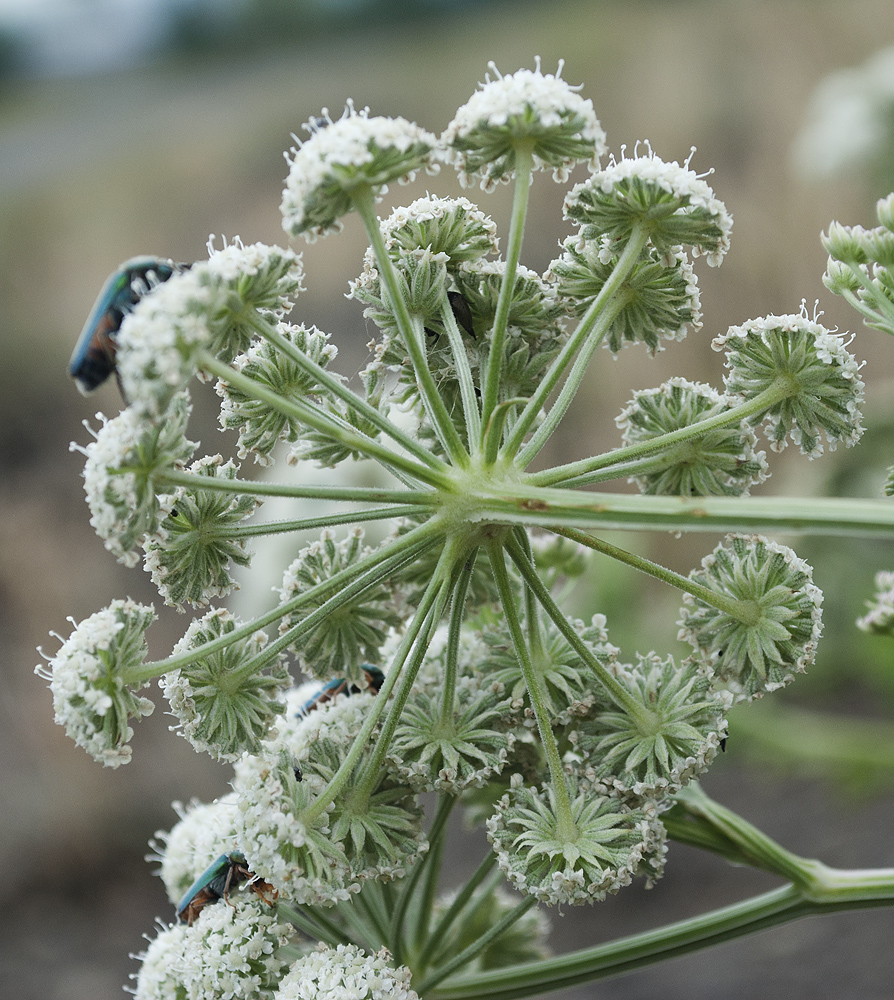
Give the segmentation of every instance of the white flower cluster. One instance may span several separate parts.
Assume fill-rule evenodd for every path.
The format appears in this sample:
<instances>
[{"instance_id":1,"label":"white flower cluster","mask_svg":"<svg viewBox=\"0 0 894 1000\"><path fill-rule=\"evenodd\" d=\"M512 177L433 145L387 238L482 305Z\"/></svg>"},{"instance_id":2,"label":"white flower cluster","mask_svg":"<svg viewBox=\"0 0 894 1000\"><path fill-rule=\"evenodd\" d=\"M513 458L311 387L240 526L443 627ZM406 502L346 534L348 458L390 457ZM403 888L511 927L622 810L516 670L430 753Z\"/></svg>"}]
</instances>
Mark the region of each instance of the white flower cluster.
<instances>
[{"instance_id":1,"label":"white flower cluster","mask_svg":"<svg viewBox=\"0 0 894 1000\"><path fill-rule=\"evenodd\" d=\"M605 136L590 100L582 98L571 85L561 79L561 63L556 74L542 74L538 58L535 70L522 69L503 77L492 62L488 65L495 78L487 80L459 110L441 137L447 159L457 167L461 183L469 187L477 178L485 190L510 179L514 165L513 145L520 140L532 141L535 166L552 169L556 181L566 181L572 166L581 160L596 168L605 149Z\"/></svg>"},{"instance_id":2,"label":"white flower cluster","mask_svg":"<svg viewBox=\"0 0 894 1000\"><path fill-rule=\"evenodd\" d=\"M136 696L134 690L144 686L145 682L133 683L128 677L128 668L138 668L144 660L146 651L144 633L156 616L153 608L127 599L113 601L111 605L77 624L56 655L49 660L49 670L39 665L36 672L50 682L57 724L65 726L67 735L99 762L114 768L130 761L132 752L128 742L134 734L127 720L151 714L155 706L150 700Z\"/></svg>"},{"instance_id":3,"label":"white flower cluster","mask_svg":"<svg viewBox=\"0 0 894 1000\"><path fill-rule=\"evenodd\" d=\"M137 548L147 536L157 533L161 521L173 506L173 497L157 483L157 477L172 469L182 469L197 445L186 439L184 433L190 410L188 402L181 396L173 400L166 420L149 420L134 407L128 407L111 420L98 413L102 425L85 448L72 443L71 448L82 452L86 457L83 475L87 502L91 512L90 524L104 541L106 548L127 566L135 566L139 559Z\"/></svg>"},{"instance_id":4,"label":"white flower cluster","mask_svg":"<svg viewBox=\"0 0 894 1000\"><path fill-rule=\"evenodd\" d=\"M290 923L278 917L275 910L252 894L243 894L228 905L206 907L192 926L181 924L163 928L141 956L142 964L132 991L136 1000L220 1000L253 1000L276 987L289 964L280 949L295 938L295 929Z\"/></svg>"},{"instance_id":5,"label":"white flower cluster","mask_svg":"<svg viewBox=\"0 0 894 1000\"><path fill-rule=\"evenodd\" d=\"M293 235L303 235L310 241L340 227L340 218L352 208L351 193L358 188L374 188L380 195L392 181L410 181L421 168L436 169L432 155L437 139L421 127L402 118L370 117L366 108L358 111L349 103L342 118L322 128L312 130L310 137L293 149L281 207L284 229Z\"/></svg>"},{"instance_id":6,"label":"white flower cluster","mask_svg":"<svg viewBox=\"0 0 894 1000\"><path fill-rule=\"evenodd\" d=\"M237 846L235 835L236 795L231 792L210 803L193 802L187 807L175 802L174 807L181 820L169 831L158 831L153 845L158 853L161 862L159 874L164 884L169 901L175 906L200 873L204 872L212 861L224 854L234 851Z\"/></svg>"},{"instance_id":7,"label":"white flower cluster","mask_svg":"<svg viewBox=\"0 0 894 1000\"><path fill-rule=\"evenodd\" d=\"M259 243L246 246L239 238L217 250L209 240L209 261L197 263L151 290L124 319L117 337L117 366L125 399L151 414L164 413L173 395L187 384L197 369L196 350L203 347L227 361L246 347L252 335L253 316L275 323L292 307L292 298L302 287L303 272L299 256L292 251Z\"/></svg>"},{"instance_id":8,"label":"white flower cluster","mask_svg":"<svg viewBox=\"0 0 894 1000\"><path fill-rule=\"evenodd\" d=\"M336 947L321 947L295 963L280 984L273 1000L418 1000L417 994L410 988L411 972L404 965L394 969L389 963L391 956L384 948L372 956L354 945L340 945Z\"/></svg>"}]
</instances>

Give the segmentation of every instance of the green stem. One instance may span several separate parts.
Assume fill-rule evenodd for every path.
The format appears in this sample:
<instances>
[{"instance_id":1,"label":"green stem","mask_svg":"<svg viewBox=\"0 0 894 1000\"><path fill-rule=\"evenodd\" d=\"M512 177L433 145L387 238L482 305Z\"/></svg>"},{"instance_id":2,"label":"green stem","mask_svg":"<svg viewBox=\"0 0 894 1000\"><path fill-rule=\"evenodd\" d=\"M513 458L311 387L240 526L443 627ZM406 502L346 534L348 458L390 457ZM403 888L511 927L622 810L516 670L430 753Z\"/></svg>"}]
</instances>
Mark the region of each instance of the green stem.
<instances>
[{"instance_id":1,"label":"green stem","mask_svg":"<svg viewBox=\"0 0 894 1000\"><path fill-rule=\"evenodd\" d=\"M251 318L253 327L258 334L270 342L321 386L355 410L360 416L376 426L398 444L425 464L437 471L445 471L447 467L444 462L391 422L388 418L355 393L342 382L313 361L286 338L274 327L253 312Z\"/></svg>"},{"instance_id":2,"label":"green stem","mask_svg":"<svg viewBox=\"0 0 894 1000\"><path fill-rule=\"evenodd\" d=\"M780 876L792 883L806 901L822 905L873 899L888 900L894 898L894 869L841 870L832 868L815 859L803 858L786 849L743 818L710 798L699 785L690 784L675 795L676 801L697 818L705 821L740 852L751 865Z\"/></svg>"},{"instance_id":3,"label":"green stem","mask_svg":"<svg viewBox=\"0 0 894 1000\"><path fill-rule=\"evenodd\" d=\"M527 634L528 647L533 658L537 659L543 656L544 649L540 609L535 595L529 586L525 583L524 591L525 603L525 619ZM523 528L517 527L513 531L514 539L528 562L533 564L535 560L528 533Z\"/></svg>"},{"instance_id":4,"label":"green stem","mask_svg":"<svg viewBox=\"0 0 894 1000\"><path fill-rule=\"evenodd\" d=\"M445 666L441 704L441 722L445 727L453 721L456 681L459 670L459 653L466 598L477 555L477 548L464 561L452 595L448 631L448 639L445 654Z\"/></svg>"},{"instance_id":5,"label":"green stem","mask_svg":"<svg viewBox=\"0 0 894 1000\"><path fill-rule=\"evenodd\" d=\"M441 315L450 347L460 391L469 447L473 447L475 442L479 439L481 424L478 400L475 391L475 386L464 342L449 301L445 300L442 306Z\"/></svg>"},{"instance_id":6,"label":"green stem","mask_svg":"<svg viewBox=\"0 0 894 1000\"><path fill-rule=\"evenodd\" d=\"M810 886L813 878L813 862L801 858L784 848L746 820L713 800L696 784L689 784L675 795L675 801L694 817L703 820L736 850L750 865L780 876L798 887L802 892Z\"/></svg>"},{"instance_id":7,"label":"green stem","mask_svg":"<svg viewBox=\"0 0 894 1000\"><path fill-rule=\"evenodd\" d=\"M889 904L894 895L894 876L892 872L884 898L871 889L861 897L824 904L803 900L794 886L786 886L747 900L653 930L546 960L523 964L510 969L478 972L473 976L456 979L449 987L431 991L425 1000L513 1000L569 988L615 976L807 916Z\"/></svg>"},{"instance_id":8,"label":"green stem","mask_svg":"<svg viewBox=\"0 0 894 1000\"><path fill-rule=\"evenodd\" d=\"M503 436L503 430L507 420L515 407L520 403L524 403L525 399L521 397L514 397L497 404L493 410L482 435L485 462L490 465L495 463L500 453L500 446Z\"/></svg>"},{"instance_id":9,"label":"green stem","mask_svg":"<svg viewBox=\"0 0 894 1000\"><path fill-rule=\"evenodd\" d=\"M380 780L387 753L409 696L418 671L422 664L433 634L444 610L450 588L450 575L455 563L453 547L448 539L426 591L432 595L428 607L428 616L420 630L407 666L369 758L362 773L356 782L352 794L359 800L369 798Z\"/></svg>"},{"instance_id":10,"label":"green stem","mask_svg":"<svg viewBox=\"0 0 894 1000\"><path fill-rule=\"evenodd\" d=\"M228 530L224 537L228 539L238 539L312 530L340 525L387 519L411 517L415 515L428 513L427 509L419 505L407 505L333 514L312 518L264 522L248 525L240 525Z\"/></svg>"},{"instance_id":11,"label":"green stem","mask_svg":"<svg viewBox=\"0 0 894 1000\"><path fill-rule=\"evenodd\" d=\"M447 932L465 908L478 886L482 883L498 860L494 851L488 851L477 870L458 894L435 928L429 935L422 950L414 963L414 968L418 974L423 973L431 963L432 959L447 940Z\"/></svg>"},{"instance_id":12,"label":"green stem","mask_svg":"<svg viewBox=\"0 0 894 1000\"><path fill-rule=\"evenodd\" d=\"M545 527L560 526L599 530L619 529L638 530L723 532L739 531L751 534L757 531L795 532L859 537L894 538L894 507L889 500L829 498L755 497L707 497L685 498L566 490L532 486L524 480L520 483L502 483L499 488L480 490L474 510L475 519L496 523Z\"/></svg>"},{"instance_id":13,"label":"green stem","mask_svg":"<svg viewBox=\"0 0 894 1000\"><path fill-rule=\"evenodd\" d=\"M404 924L408 907L413 898L420 877L424 868L439 867L433 863L431 845L442 841L447 822L456 800L453 796L441 796L438 800L436 811L428 837L430 849L411 870L409 876L402 881L398 899L392 915L388 939L391 951L397 966L404 963L404 942L406 935ZM419 921L418 927L422 927L422 921Z\"/></svg>"},{"instance_id":14,"label":"green stem","mask_svg":"<svg viewBox=\"0 0 894 1000\"><path fill-rule=\"evenodd\" d=\"M263 615L207 643L158 661L150 662L121 679L128 684L143 683L170 671L181 668L219 651L236 642L248 638L257 631L317 600L326 600L332 590L337 591L365 572L395 557L402 558L401 553L414 549L417 543L424 541L431 543L442 530L435 522L430 521L391 541L389 545L375 550L367 556L314 587L297 595L291 600L277 606Z\"/></svg>"},{"instance_id":15,"label":"green stem","mask_svg":"<svg viewBox=\"0 0 894 1000\"><path fill-rule=\"evenodd\" d=\"M287 485L258 481L234 479L219 479L204 475L169 469L156 475L154 481L157 486L182 486L195 490L212 490L240 495L268 496L370 503L419 504L430 510L436 508L440 502L438 493L431 491L419 491L360 487Z\"/></svg>"},{"instance_id":16,"label":"green stem","mask_svg":"<svg viewBox=\"0 0 894 1000\"><path fill-rule=\"evenodd\" d=\"M391 308L400 334L413 366L421 399L434 428L453 463L462 467L468 465L468 455L437 388L425 355L423 326L421 318L411 316L401 292L393 263L386 249L374 207L374 197L371 188L364 186L351 192L352 201L362 220L377 262L379 274L388 304Z\"/></svg>"},{"instance_id":17,"label":"green stem","mask_svg":"<svg viewBox=\"0 0 894 1000\"><path fill-rule=\"evenodd\" d=\"M369 925L373 930L376 942L381 946L388 940L388 922L379 904L381 900L372 900L373 893L366 893L362 891L352 897L352 901L364 914ZM369 883L368 887L374 889L376 883Z\"/></svg>"},{"instance_id":18,"label":"green stem","mask_svg":"<svg viewBox=\"0 0 894 1000\"><path fill-rule=\"evenodd\" d=\"M534 473L529 476L529 482L541 486L567 485L569 480L582 480L588 474L597 470L653 455L671 445L697 438L716 428L736 424L747 418L763 412L776 403L792 395L794 390L791 379L781 374L773 383L751 400L689 425L601 455ZM524 452L519 457L520 463Z\"/></svg>"},{"instance_id":19,"label":"green stem","mask_svg":"<svg viewBox=\"0 0 894 1000\"><path fill-rule=\"evenodd\" d=\"M506 252L505 267L496 309L483 382L482 413L482 427L486 428L498 401L500 380L504 358L504 347L518 264L523 240L533 166L533 141L516 145L516 163L513 202Z\"/></svg>"},{"instance_id":20,"label":"green stem","mask_svg":"<svg viewBox=\"0 0 894 1000\"><path fill-rule=\"evenodd\" d=\"M471 977L455 980L450 986L429 993L425 1000L512 1000L558 990L628 972L649 964L686 953L801 916L799 897L794 887L788 886L701 916L673 923L663 927L549 959L524 964L508 969L480 972Z\"/></svg>"},{"instance_id":21,"label":"green stem","mask_svg":"<svg viewBox=\"0 0 894 1000\"><path fill-rule=\"evenodd\" d=\"M444 795L439 802L434 824L429 838L431 845L429 852L430 858L425 866L425 876L419 905L415 915L415 929L414 940L417 949L428 933L430 928L440 874L442 869L442 862L445 844L446 823L457 800L455 796Z\"/></svg>"},{"instance_id":22,"label":"green stem","mask_svg":"<svg viewBox=\"0 0 894 1000\"><path fill-rule=\"evenodd\" d=\"M584 661L618 706L646 729L653 720L647 708L627 690L606 668L587 646L550 595L536 571L535 567L514 539L507 546L510 555L527 585L562 634Z\"/></svg>"},{"instance_id":23,"label":"green stem","mask_svg":"<svg viewBox=\"0 0 894 1000\"><path fill-rule=\"evenodd\" d=\"M331 416L315 405L287 400L269 388L220 361L205 349L201 349L195 354L202 369L233 385L249 396L262 401L276 411L306 424L333 440L346 447L378 462L386 468L398 470L419 481L437 488L449 487L450 480L441 473L436 471L386 447Z\"/></svg>"},{"instance_id":24,"label":"green stem","mask_svg":"<svg viewBox=\"0 0 894 1000\"><path fill-rule=\"evenodd\" d=\"M500 541L494 541L487 547L503 610L526 686L537 724L542 746L546 756L555 797L557 825L557 838L568 842L576 837L577 831L573 817L568 789L558 745L551 726L540 677L533 665L520 623ZM511 538L508 543L511 553L513 544L517 549L517 544Z\"/></svg>"},{"instance_id":25,"label":"green stem","mask_svg":"<svg viewBox=\"0 0 894 1000\"><path fill-rule=\"evenodd\" d=\"M555 533L604 554L695 597L748 625L755 625L760 615L753 601L739 600L713 590L634 553L623 549L608 542L575 529L555 528Z\"/></svg>"},{"instance_id":26,"label":"green stem","mask_svg":"<svg viewBox=\"0 0 894 1000\"><path fill-rule=\"evenodd\" d=\"M517 462L521 468L527 467L554 431L578 390L594 351L601 342L622 305L619 301L609 308L618 291L635 266L648 239L648 230L644 227L636 226L611 273L569 339L553 362L513 428L506 445L506 454L511 457L517 454L525 436L545 405L548 398L573 358L578 355L569 377L543 423L518 455Z\"/></svg>"},{"instance_id":27,"label":"green stem","mask_svg":"<svg viewBox=\"0 0 894 1000\"><path fill-rule=\"evenodd\" d=\"M384 682L349 751L326 788L302 814L301 819L309 825L319 818L352 777L362 755L367 752L369 739L379 720L398 681L402 678L401 689L404 701L408 696L413 677L408 682L403 670L404 665L417 638L426 626L429 615L441 592L441 581L433 577L428 583L386 674Z\"/></svg>"},{"instance_id":28,"label":"green stem","mask_svg":"<svg viewBox=\"0 0 894 1000\"><path fill-rule=\"evenodd\" d=\"M476 940L448 963L434 971L419 984L417 991L421 996L428 997L435 986L458 969L472 961L506 930L536 904L536 897L527 895L510 911Z\"/></svg>"}]
</instances>

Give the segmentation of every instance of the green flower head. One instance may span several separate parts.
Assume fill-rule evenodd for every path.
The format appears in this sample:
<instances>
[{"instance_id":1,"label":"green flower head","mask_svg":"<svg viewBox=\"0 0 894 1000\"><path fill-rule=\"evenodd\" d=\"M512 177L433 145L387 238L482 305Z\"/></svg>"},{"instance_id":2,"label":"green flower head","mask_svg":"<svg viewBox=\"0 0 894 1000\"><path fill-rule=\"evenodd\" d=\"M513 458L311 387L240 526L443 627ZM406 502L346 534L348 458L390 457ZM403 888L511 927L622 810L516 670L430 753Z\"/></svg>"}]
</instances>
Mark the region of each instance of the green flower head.
<instances>
[{"instance_id":1,"label":"green flower head","mask_svg":"<svg viewBox=\"0 0 894 1000\"><path fill-rule=\"evenodd\" d=\"M740 699L755 698L786 685L813 662L822 628L821 615L822 592L812 582L812 569L790 549L759 536L731 535L703 560L701 569L690 574L690 580L718 596L716 605L697 593L687 594L681 614L679 638L690 643L699 655L710 660L718 683L727 686Z\"/></svg>"}]
</instances>

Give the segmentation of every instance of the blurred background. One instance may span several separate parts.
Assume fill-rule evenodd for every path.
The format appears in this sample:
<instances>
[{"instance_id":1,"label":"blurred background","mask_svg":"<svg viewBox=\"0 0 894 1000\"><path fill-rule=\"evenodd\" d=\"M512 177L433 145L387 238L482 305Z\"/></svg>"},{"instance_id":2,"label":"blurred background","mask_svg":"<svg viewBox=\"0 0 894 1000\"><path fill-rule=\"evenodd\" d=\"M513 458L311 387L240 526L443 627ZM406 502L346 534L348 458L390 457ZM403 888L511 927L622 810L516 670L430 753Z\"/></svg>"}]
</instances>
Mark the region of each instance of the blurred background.
<instances>
[{"instance_id":1,"label":"blurred background","mask_svg":"<svg viewBox=\"0 0 894 1000\"><path fill-rule=\"evenodd\" d=\"M878 495L894 429L893 345L861 324L820 282L826 259L817 237L830 220L874 225L874 200L894 187L894 58L879 52L894 42L891 0L660 0L466 0L0 0L0 339L0 652L4 681L0 693L0 984L19 1000L117 997L157 916L174 916L143 857L152 834L175 823L171 800L210 799L226 791L229 772L169 733L163 707L137 727L132 764L113 772L94 763L53 724L50 693L33 672L39 643L52 655L71 625L123 595L160 604L143 572L119 567L91 532L80 479L82 460L67 445L89 439L80 421L121 406L113 385L83 399L65 372L71 348L105 276L126 258L146 252L185 261L203 258L209 233L284 244L278 208L290 134L324 106L337 115L348 97L377 114L401 115L439 133L494 60L502 72L565 60L564 76L593 100L613 151L647 138L662 158L683 160L696 145L695 170L717 169L710 181L735 217L732 249L720 270L699 267L705 329L652 360L640 348L598 357L587 398L557 436L550 459L567 460L618 442L613 418L632 393L677 374L719 385L723 368L709 341L730 324L820 300L827 326L857 331L852 350L866 363L868 433L856 454L835 453L815 463L787 453L759 492ZM894 547L889 543L792 538L826 595L826 634L816 668L783 695L733 715L727 752L704 780L708 791L796 851L844 867L894 865L894 675L890 645L855 630L877 568L894 568ZM885 998L892 994L894 914L883 910L805 921L574 992L580 998ZM667 877L648 895L634 887L596 908L554 915L559 949L593 943L698 913L772 887L776 881L671 844ZM356 304L343 297L363 258L360 225L349 219L345 231L306 250L307 287L295 315L335 334L341 372L356 371L371 335ZM651 649L685 655L675 638L676 596L601 563L574 595L577 613L607 612L611 637L628 656ZM560 216L564 188L537 175L522 261L542 271L569 229ZM718 541L708 536L623 538L623 543L687 573ZM390 192L381 212L431 190L458 194L456 181L445 173ZM189 621L165 609L150 635L153 656L164 656ZM206 454L231 447L216 429L212 398L195 421ZM509 191L468 193L506 229Z\"/></svg>"}]
</instances>

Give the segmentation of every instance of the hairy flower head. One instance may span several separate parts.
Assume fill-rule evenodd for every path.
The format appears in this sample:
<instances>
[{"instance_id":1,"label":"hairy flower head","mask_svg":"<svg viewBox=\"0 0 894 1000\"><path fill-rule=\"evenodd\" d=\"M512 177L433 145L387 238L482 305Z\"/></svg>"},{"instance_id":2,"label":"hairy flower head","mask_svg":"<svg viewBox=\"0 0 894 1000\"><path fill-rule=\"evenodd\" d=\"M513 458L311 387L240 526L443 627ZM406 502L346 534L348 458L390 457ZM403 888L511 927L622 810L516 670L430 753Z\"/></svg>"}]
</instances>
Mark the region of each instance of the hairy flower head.
<instances>
[{"instance_id":1,"label":"hairy flower head","mask_svg":"<svg viewBox=\"0 0 894 1000\"><path fill-rule=\"evenodd\" d=\"M284 229L293 236L302 235L309 241L340 228L340 218L353 209L352 194L359 189L370 188L380 196L392 181L409 181L422 168L434 173L437 169L433 156L437 139L422 128L401 118L369 117L367 108L357 111L350 101L342 117L322 128L312 129L309 137L292 150L281 208Z\"/></svg>"},{"instance_id":2,"label":"hairy flower head","mask_svg":"<svg viewBox=\"0 0 894 1000\"><path fill-rule=\"evenodd\" d=\"M707 768L717 753L727 730L725 714L732 700L728 694L714 691L700 663L691 660L676 666L672 657L663 660L653 652L617 673L618 680L636 701L635 708L608 707L581 721L570 739L582 760L573 767L582 780L605 792L615 791L640 797L663 797L674 792Z\"/></svg>"},{"instance_id":3,"label":"hairy flower head","mask_svg":"<svg viewBox=\"0 0 894 1000\"><path fill-rule=\"evenodd\" d=\"M831 451L840 440L847 446L855 445L863 432L861 407L865 385L859 375L860 366L846 349L844 338L808 318L803 309L799 314L773 315L749 321L741 326L734 326L713 341L712 348L727 353L725 384L729 394L751 401L764 392L775 389L781 397L769 402L767 407L749 419L755 424L763 419L773 450L781 450L789 437L809 457L819 456L823 450L820 434L824 433Z\"/></svg>"},{"instance_id":4,"label":"hairy flower head","mask_svg":"<svg viewBox=\"0 0 894 1000\"><path fill-rule=\"evenodd\" d=\"M413 201L410 205L396 209L380 224L386 248L395 259L399 250L430 249L433 254L446 253L448 271L466 262L479 260L498 252L497 230L494 221L466 198L445 198L428 195Z\"/></svg>"},{"instance_id":5,"label":"hairy flower head","mask_svg":"<svg viewBox=\"0 0 894 1000\"><path fill-rule=\"evenodd\" d=\"M329 814L330 840L342 846L350 868L350 878L355 885L371 879L390 881L403 876L429 847L422 830L422 811L414 789L385 769L371 775L367 773L367 759L365 754L356 765L344 791L335 801ZM341 695L306 714L289 742L290 751L300 761L303 774L328 782L340 768L378 695L360 693L349 696Z\"/></svg>"},{"instance_id":6,"label":"hairy flower head","mask_svg":"<svg viewBox=\"0 0 894 1000\"><path fill-rule=\"evenodd\" d=\"M604 697L600 691L594 688L592 671L554 624L547 622L537 647L529 650L532 669L538 675L543 703L554 724L565 724L592 711L595 705L603 703ZM508 631L504 626L494 626L481 633L486 647L479 656L476 667L483 680L504 688L508 699L506 721L516 724L524 720L533 721L530 699L521 667ZM588 624L575 619L571 624L591 653L614 672L619 650L608 642L605 615L594 615Z\"/></svg>"},{"instance_id":7,"label":"hairy flower head","mask_svg":"<svg viewBox=\"0 0 894 1000\"><path fill-rule=\"evenodd\" d=\"M292 753L292 741L280 739L268 741L259 754L244 756L236 765L233 787L238 797L235 824L237 841L251 863L253 872L276 887L282 897L301 904L330 906L347 899L360 887L348 885L349 869L343 846L331 840L329 824L330 807L314 820L306 820L305 813L326 783L315 774L304 771L303 763Z\"/></svg>"},{"instance_id":8,"label":"hairy flower head","mask_svg":"<svg viewBox=\"0 0 894 1000\"><path fill-rule=\"evenodd\" d=\"M192 926L181 924L163 928L141 956L142 967L134 977L136 985L132 992L137 1000L169 1000L183 998L191 1000L254 1000L275 988L290 963L280 950L295 939L295 929L289 922L278 917L276 909L249 892L233 893L227 905L206 906Z\"/></svg>"},{"instance_id":9,"label":"hairy flower head","mask_svg":"<svg viewBox=\"0 0 894 1000\"><path fill-rule=\"evenodd\" d=\"M206 752L223 761L235 761L245 752L258 752L276 718L284 712L284 703L276 699L290 686L290 677L281 656L275 656L272 663L262 654L267 643L267 635L259 630L247 639L237 640L163 676L159 683L179 724L175 727L199 752ZM174 647L173 655L191 651L237 630L240 623L227 610L215 609L191 623L186 633Z\"/></svg>"},{"instance_id":10,"label":"hairy flower head","mask_svg":"<svg viewBox=\"0 0 894 1000\"><path fill-rule=\"evenodd\" d=\"M683 252L667 255L652 250L644 254L625 279L617 296L619 307L609 326L605 344L615 355L627 344L644 342L653 355L662 349L661 340L681 341L688 331L701 329L700 297L695 273ZM556 282L558 295L574 316L581 316L586 312L611 276L618 259L601 244L571 236L564 241L564 255L551 263L548 273Z\"/></svg>"},{"instance_id":11,"label":"hairy flower head","mask_svg":"<svg viewBox=\"0 0 894 1000\"><path fill-rule=\"evenodd\" d=\"M180 607L185 601L195 607L207 605L211 598L225 596L238 586L230 573L230 565L249 566L251 558L243 540L232 536L235 528L258 509L258 498L198 487L177 487L170 496L170 508L156 533L144 541L145 567L168 606ZM238 466L231 461L225 462L220 455L205 457L193 463L188 472L213 479L233 480L237 476Z\"/></svg>"},{"instance_id":12,"label":"hairy flower head","mask_svg":"<svg viewBox=\"0 0 894 1000\"><path fill-rule=\"evenodd\" d=\"M150 715L154 709L153 702L134 693L147 684L139 675L147 653L145 632L156 617L153 608L127 599L113 601L109 606L79 623L72 622L74 630L55 656L49 659L48 668L39 665L35 671L49 682L53 697L56 723L66 727L66 734L98 761L109 767L117 767L131 760L132 752L129 742L134 734L128 720Z\"/></svg>"},{"instance_id":13,"label":"hairy flower head","mask_svg":"<svg viewBox=\"0 0 894 1000\"><path fill-rule=\"evenodd\" d=\"M500 685L466 682L453 691L453 705L445 705L444 679L429 668L429 683L416 685L403 711L389 750L389 762L399 775L418 791L436 790L455 795L470 787L480 787L502 771L508 760L516 738L503 724L507 705Z\"/></svg>"},{"instance_id":14,"label":"hairy flower head","mask_svg":"<svg viewBox=\"0 0 894 1000\"><path fill-rule=\"evenodd\" d=\"M754 698L790 683L797 672L804 672L813 661L821 631L821 592L812 582L812 569L789 548L759 536L731 535L702 561L702 569L691 572L690 579L733 603L733 609L721 609L692 594L685 594L685 606L681 611L679 638L691 644L698 654L709 659L718 681L726 685L740 699Z\"/></svg>"},{"instance_id":15,"label":"hairy flower head","mask_svg":"<svg viewBox=\"0 0 894 1000\"><path fill-rule=\"evenodd\" d=\"M392 967L390 953L384 949L372 955L354 945L341 945L331 947L320 945L318 949L297 960L279 985L272 1000L367 1000L418 1000L417 994L410 988L411 976L410 970L404 966Z\"/></svg>"},{"instance_id":16,"label":"hairy flower head","mask_svg":"<svg viewBox=\"0 0 894 1000\"><path fill-rule=\"evenodd\" d=\"M555 75L541 73L539 58L533 71L525 69L503 76L491 61L489 68L494 77L486 76L486 81L459 110L441 137L448 160L456 166L462 186L469 186L478 179L485 191L507 181L514 175L519 148L530 148L536 168L551 169L556 180L565 181L575 163L586 162L595 167L605 149L605 136L590 101L579 96L576 89L561 79L561 62Z\"/></svg>"},{"instance_id":17,"label":"hairy flower head","mask_svg":"<svg viewBox=\"0 0 894 1000\"><path fill-rule=\"evenodd\" d=\"M163 475L169 471L181 471L197 445L184 437L191 408L187 397L182 394L175 397L165 418L152 418L131 405L111 420L99 413L102 425L86 448L72 443L71 449L80 451L87 457L83 474L87 502L91 512L90 524L104 541L105 547L127 566L135 566L139 558L137 550L144 538L157 532L163 518L171 510L173 488L165 486Z\"/></svg>"},{"instance_id":18,"label":"hairy flower head","mask_svg":"<svg viewBox=\"0 0 894 1000\"><path fill-rule=\"evenodd\" d=\"M655 155L647 142L645 155L638 155L638 146L632 158L624 156L571 190L565 200L565 216L582 226L581 235L585 240L602 241L608 248L621 247L628 240L636 227L643 227L648 235L649 242L660 255L674 254L680 246L689 246L694 257L704 255L709 265L718 266L728 249L732 218L703 178L690 169L688 159L682 166L675 161L665 162Z\"/></svg>"},{"instance_id":19,"label":"hairy flower head","mask_svg":"<svg viewBox=\"0 0 894 1000\"><path fill-rule=\"evenodd\" d=\"M637 471L629 478L646 494L681 496L746 495L751 484L763 482L769 474L765 453L757 450L757 438L745 420L731 425L717 427L699 436L668 446L650 458L642 460L641 471ZM656 389L637 391L615 421L622 430L624 445L635 445L714 417L733 407L735 401L707 385L673 377Z\"/></svg>"},{"instance_id":20,"label":"hairy flower head","mask_svg":"<svg viewBox=\"0 0 894 1000\"><path fill-rule=\"evenodd\" d=\"M272 463L272 452L279 441L297 442L305 430L305 426L296 416L287 414L226 381L217 381L216 391L222 398L220 417L221 428L239 431L238 454L241 459L252 453L256 462L265 466ZM233 368L289 402L317 401L320 397L316 380L302 367L268 341L262 341L234 359ZM337 348L329 342L329 335L315 328L281 323L277 328L282 337L311 361L324 368L336 357Z\"/></svg>"},{"instance_id":21,"label":"hairy flower head","mask_svg":"<svg viewBox=\"0 0 894 1000\"><path fill-rule=\"evenodd\" d=\"M537 789L514 781L511 789L501 800L494 815L487 823L488 836L496 851L499 865L515 888L549 905L578 905L600 901L631 882L636 874L646 874L651 881L661 873L665 849L663 827L653 806L647 804L641 809L630 809L617 798L579 790L574 779L568 776L573 830L561 829L553 788Z\"/></svg>"},{"instance_id":22,"label":"hairy flower head","mask_svg":"<svg viewBox=\"0 0 894 1000\"><path fill-rule=\"evenodd\" d=\"M291 646L301 658L302 669L311 676L324 680L342 676L354 683L361 682L364 663L377 662L379 649L389 628L399 626L403 620L392 587L379 583L331 611L319 624L295 638ZM371 549L363 546L363 529L356 527L338 543L332 530L326 528L318 541L304 548L286 571L280 594L283 603L316 586L322 584L370 553ZM285 618L279 627L282 634L297 626L336 592L334 587L332 592Z\"/></svg>"}]
</instances>

